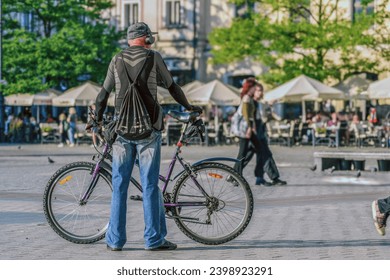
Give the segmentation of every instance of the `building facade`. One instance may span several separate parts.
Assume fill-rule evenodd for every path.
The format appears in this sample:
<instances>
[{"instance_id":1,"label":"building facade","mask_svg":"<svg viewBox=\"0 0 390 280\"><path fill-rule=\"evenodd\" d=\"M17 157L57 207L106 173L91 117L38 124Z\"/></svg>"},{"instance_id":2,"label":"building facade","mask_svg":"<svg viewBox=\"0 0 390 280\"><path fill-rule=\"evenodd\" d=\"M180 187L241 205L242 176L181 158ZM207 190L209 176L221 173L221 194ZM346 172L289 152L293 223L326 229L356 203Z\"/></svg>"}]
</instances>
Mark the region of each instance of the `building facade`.
<instances>
[{"instance_id":1,"label":"building facade","mask_svg":"<svg viewBox=\"0 0 390 280\"><path fill-rule=\"evenodd\" d=\"M212 29L216 27L228 27L234 18L241 16L248 7L244 5L237 6L226 1L214 0L113 0L115 7L106 15L111 19L111 23L116 26L118 30L125 30L129 24L139 21L147 22L152 30L159 31L156 47L162 54L176 81L182 85L196 79L205 82L218 78L224 82L240 87L241 80L249 76L258 76L267 70L264 66L248 58L240 62L227 65L213 65L209 63L210 55L210 46L207 38ZM377 5L384 0L375 0L366 7L362 6L362 0L327 0L338 4L338 15L354 21L355 15L363 12L372 13ZM264 12L267 7L262 7L258 4L247 4L256 12ZM277 20L287 15L274 13L273 17Z\"/></svg>"},{"instance_id":2,"label":"building facade","mask_svg":"<svg viewBox=\"0 0 390 280\"><path fill-rule=\"evenodd\" d=\"M140 21L146 22L153 31L158 31L155 47L161 52L168 67L179 84L183 85L193 80L198 80L206 82L216 79L239 87L242 80L249 76L258 76L267 71L266 67L249 58L237 63L233 63L226 65L212 65L209 61L211 56L210 51L211 47L208 42L208 35L214 27L229 27L233 19L244 15L247 8L259 13L267 12L267 7L262 6L258 3L239 5L231 4L227 1L213 0L112 0L114 7L102 14L102 18L107 18L111 25L115 26L118 31L125 30L130 24ZM355 15L363 12L372 13L377 5L385 0L375 0L366 7L362 5L363 0L321 0L324 4L328 2L337 3L338 9L337 16L341 16L354 21ZM35 21L32 13L18 14L19 20L26 29L33 30L39 23ZM289 15L275 13L269 15L277 20ZM125 37L122 42L124 48L127 44ZM320 0L310 1L312 5ZM388 8L390 12L390 3Z\"/></svg>"},{"instance_id":3,"label":"building facade","mask_svg":"<svg viewBox=\"0 0 390 280\"><path fill-rule=\"evenodd\" d=\"M229 26L233 18L239 14L241 7L218 0L113 0L115 7L109 11L103 16L108 16L111 20L111 24L115 25L118 30L125 30L129 24L139 21L145 21L153 31L159 31L155 47L161 52L167 65L177 82L182 85L194 80L206 82L217 78L233 85L237 75L241 80L243 76L260 75L264 68L247 60L235 65L221 65L215 66L208 63L210 56L210 47L207 37L213 28L218 27Z\"/></svg>"}]
</instances>

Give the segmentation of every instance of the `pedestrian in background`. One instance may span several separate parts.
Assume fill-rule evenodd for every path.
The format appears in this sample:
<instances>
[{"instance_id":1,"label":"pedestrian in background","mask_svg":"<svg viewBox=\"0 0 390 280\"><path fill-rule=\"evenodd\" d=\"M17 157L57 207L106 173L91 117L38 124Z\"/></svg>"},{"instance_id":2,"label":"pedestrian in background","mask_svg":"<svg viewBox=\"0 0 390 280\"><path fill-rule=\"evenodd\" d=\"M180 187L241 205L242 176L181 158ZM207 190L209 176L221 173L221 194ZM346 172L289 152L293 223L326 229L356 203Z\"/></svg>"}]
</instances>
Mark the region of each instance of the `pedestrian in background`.
<instances>
[{"instance_id":1,"label":"pedestrian in background","mask_svg":"<svg viewBox=\"0 0 390 280\"><path fill-rule=\"evenodd\" d=\"M64 146L66 143L68 138L67 135L68 135L69 123L67 122L67 118L64 112L59 115L59 130L61 141L58 147L64 147Z\"/></svg>"},{"instance_id":2,"label":"pedestrian in background","mask_svg":"<svg viewBox=\"0 0 390 280\"><path fill-rule=\"evenodd\" d=\"M6 122L5 123L5 128L4 132L5 136L5 141L7 142L11 142L12 138L12 125L14 118L13 114L10 114L8 117Z\"/></svg>"},{"instance_id":3,"label":"pedestrian in background","mask_svg":"<svg viewBox=\"0 0 390 280\"><path fill-rule=\"evenodd\" d=\"M243 132L242 133L243 136L239 136L239 148L238 152L237 159L242 160L240 167L240 163L236 163L234 167L238 172L242 172L250 160L247 156L250 150L250 144L255 142L257 143L256 137L254 134L255 129L255 125L254 118L256 109L253 97L256 90L260 90L260 87L256 84L256 80L253 78L249 78L244 81L243 86L241 93L241 103L237 110L241 110L241 112L236 112L241 114L247 125L246 132L244 127L242 128ZM256 166L255 171L258 167Z\"/></svg>"},{"instance_id":4,"label":"pedestrian in background","mask_svg":"<svg viewBox=\"0 0 390 280\"><path fill-rule=\"evenodd\" d=\"M69 115L67 120L69 124L68 135L69 145L70 147L74 147L75 145L75 136L77 128L77 118L76 109L73 107L72 106L69 110Z\"/></svg>"},{"instance_id":5,"label":"pedestrian in background","mask_svg":"<svg viewBox=\"0 0 390 280\"><path fill-rule=\"evenodd\" d=\"M36 120L35 117L31 116L30 119L31 135L31 139L33 143L37 142L39 140L40 130L39 125Z\"/></svg>"},{"instance_id":6,"label":"pedestrian in background","mask_svg":"<svg viewBox=\"0 0 390 280\"><path fill-rule=\"evenodd\" d=\"M247 88L247 90L251 96L253 91L253 103L254 107L253 118L254 121L250 138L250 142L245 151L241 155L239 152L239 156L244 156L243 165L246 166L252 158L255 153L256 155L256 163L254 172L256 179L256 185L272 186L275 185L287 185L286 181L281 180L279 172L268 144L268 141L265 122L273 115L271 111L264 113L268 116L262 116L259 102L264 96L263 86L253 78L248 78L244 84L243 91ZM265 172L271 180L271 182L266 181L264 177Z\"/></svg>"}]
</instances>

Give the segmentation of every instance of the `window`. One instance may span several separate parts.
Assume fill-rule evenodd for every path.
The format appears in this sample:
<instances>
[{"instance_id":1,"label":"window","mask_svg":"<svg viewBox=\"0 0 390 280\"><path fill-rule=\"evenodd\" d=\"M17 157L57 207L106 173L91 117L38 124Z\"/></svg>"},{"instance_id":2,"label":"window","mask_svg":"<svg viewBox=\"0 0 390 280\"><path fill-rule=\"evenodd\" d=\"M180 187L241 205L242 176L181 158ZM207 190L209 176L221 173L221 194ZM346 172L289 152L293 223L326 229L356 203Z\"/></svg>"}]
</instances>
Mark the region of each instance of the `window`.
<instances>
[{"instance_id":1,"label":"window","mask_svg":"<svg viewBox=\"0 0 390 280\"><path fill-rule=\"evenodd\" d=\"M130 25L135 23L139 21L139 6L140 6L138 1L124 1L123 4L123 24L124 28L126 28Z\"/></svg>"},{"instance_id":2,"label":"window","mask_svg":"<svg viewBox=\"0 0 390 280\"><path fill-rule=\"evenodd\" d=\"M247 18L251 12L253 12L255 9L255 4L253 3L247 3L243 4L235 5L235 17Z\"/></svg>"},{"instance_id":3,"label":"window","mask_svg":"<svg viewBox=\"0 0 390 280\"><path fill-rule=\"evenodd\" d=\"M367 1L357 0L353 0L354 10L354 14L372 14L374 11L374 7L375 3L374 2L376 1L373 1L367 4L365 4L363 3Z\"/></svg>"},{"instance_id":4,"label":"window","mask_svg":"<svg viewBox=\"0 0 390 280\"><path fill-rule=\"evenodd\" d=\"M181 24L181 5L180 1L171 1L167 0L166 3L166 25L169 26L176 26Z\"/></svg>"},{"instance_id":5,"label":"window","mask_svg":"<svg viewBox=\"0 0 390 280\"><path fill-rule=\"evenodd\" d=\"M20 16L20 21L21 27L27 30L28 31L34 31L35 24L34 20L34 16L32 13L26 12L28 13L21 13Z\"/></svg>"}]
</instances>

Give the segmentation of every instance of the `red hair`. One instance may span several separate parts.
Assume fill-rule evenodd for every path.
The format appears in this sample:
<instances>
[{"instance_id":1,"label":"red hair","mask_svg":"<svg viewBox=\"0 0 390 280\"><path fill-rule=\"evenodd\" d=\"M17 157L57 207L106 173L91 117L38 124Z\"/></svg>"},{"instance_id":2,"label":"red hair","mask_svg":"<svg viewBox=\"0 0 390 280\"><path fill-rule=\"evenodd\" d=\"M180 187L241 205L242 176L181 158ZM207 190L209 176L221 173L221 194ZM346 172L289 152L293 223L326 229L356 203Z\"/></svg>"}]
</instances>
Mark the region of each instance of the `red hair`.
<instances>
[{"instance_id":1,"label":"red hair","mask_svg":"<svg viewBox=\"0 0 390 280\"><path fill-rule=\"evenodd\" d=\"M263 91L263 88L262 84L259 83L255 78L251 77L246 79L245 78L243 85L241 93L241 99L247 94L252 87L257 86L259 86Z\"/></svg>"}]
</instances>

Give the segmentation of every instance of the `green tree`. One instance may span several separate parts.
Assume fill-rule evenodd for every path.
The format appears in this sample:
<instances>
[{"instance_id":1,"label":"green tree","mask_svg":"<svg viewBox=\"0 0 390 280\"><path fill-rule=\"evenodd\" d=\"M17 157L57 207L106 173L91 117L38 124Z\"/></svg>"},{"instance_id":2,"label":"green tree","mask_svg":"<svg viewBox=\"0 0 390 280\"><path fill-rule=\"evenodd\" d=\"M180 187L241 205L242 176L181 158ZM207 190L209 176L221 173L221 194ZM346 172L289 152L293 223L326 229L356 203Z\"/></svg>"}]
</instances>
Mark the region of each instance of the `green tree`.
<instances>
[{"instance_id":1,"label":"green tree","mask_svg":"<svg viewBox=\"0 0 390 280\"><path fill-rule=\"evenodd\" d=\"M8 84L4 89L5 94L20 93L34 93L64 83L69 87L77 85L83 77L96 82L102 83L107 71L107 67L112 57L119 49L118 41L123 34L116 32L101 15L103 11L111 7L113 3L109 0L63 0L59 1L51 0L3 0L3 14L4 26L3 47L4 77ZM20 22L24 21L23 27Z\"/></svg>"},{"instance_id":2,"label":"green tree","mask_svg":"<svg viewBox=\"0 0 390 280\"><path fill-rule=\"evenodd\" d=\"M229 63L248 57L269 67L269 71L261 77L266 82L273 85L277 85L293 78L300 74L305 74L322 81L330 80L339 81L354 73L364 72L381 73L388 70L382 61L388 61L389 31L385 23L387 17L386 6L389 1L385 0L372 15L364 13L357 15L353 21L345 17L346 13L338 0L317 0L313 1L303 0L281 0L277 1L265 0L258 1L252 0L233 0L232 2L238 5L246 5L248 8L245 14L235 19L230 27L214 29L210 34L209 39L212 49L214 63ZM373 1L362 1L365 6ZM367 55L367 49L371 49L371 54ZM254 8L254 3L258 5Z\"/></svg>"}]
</instances>

